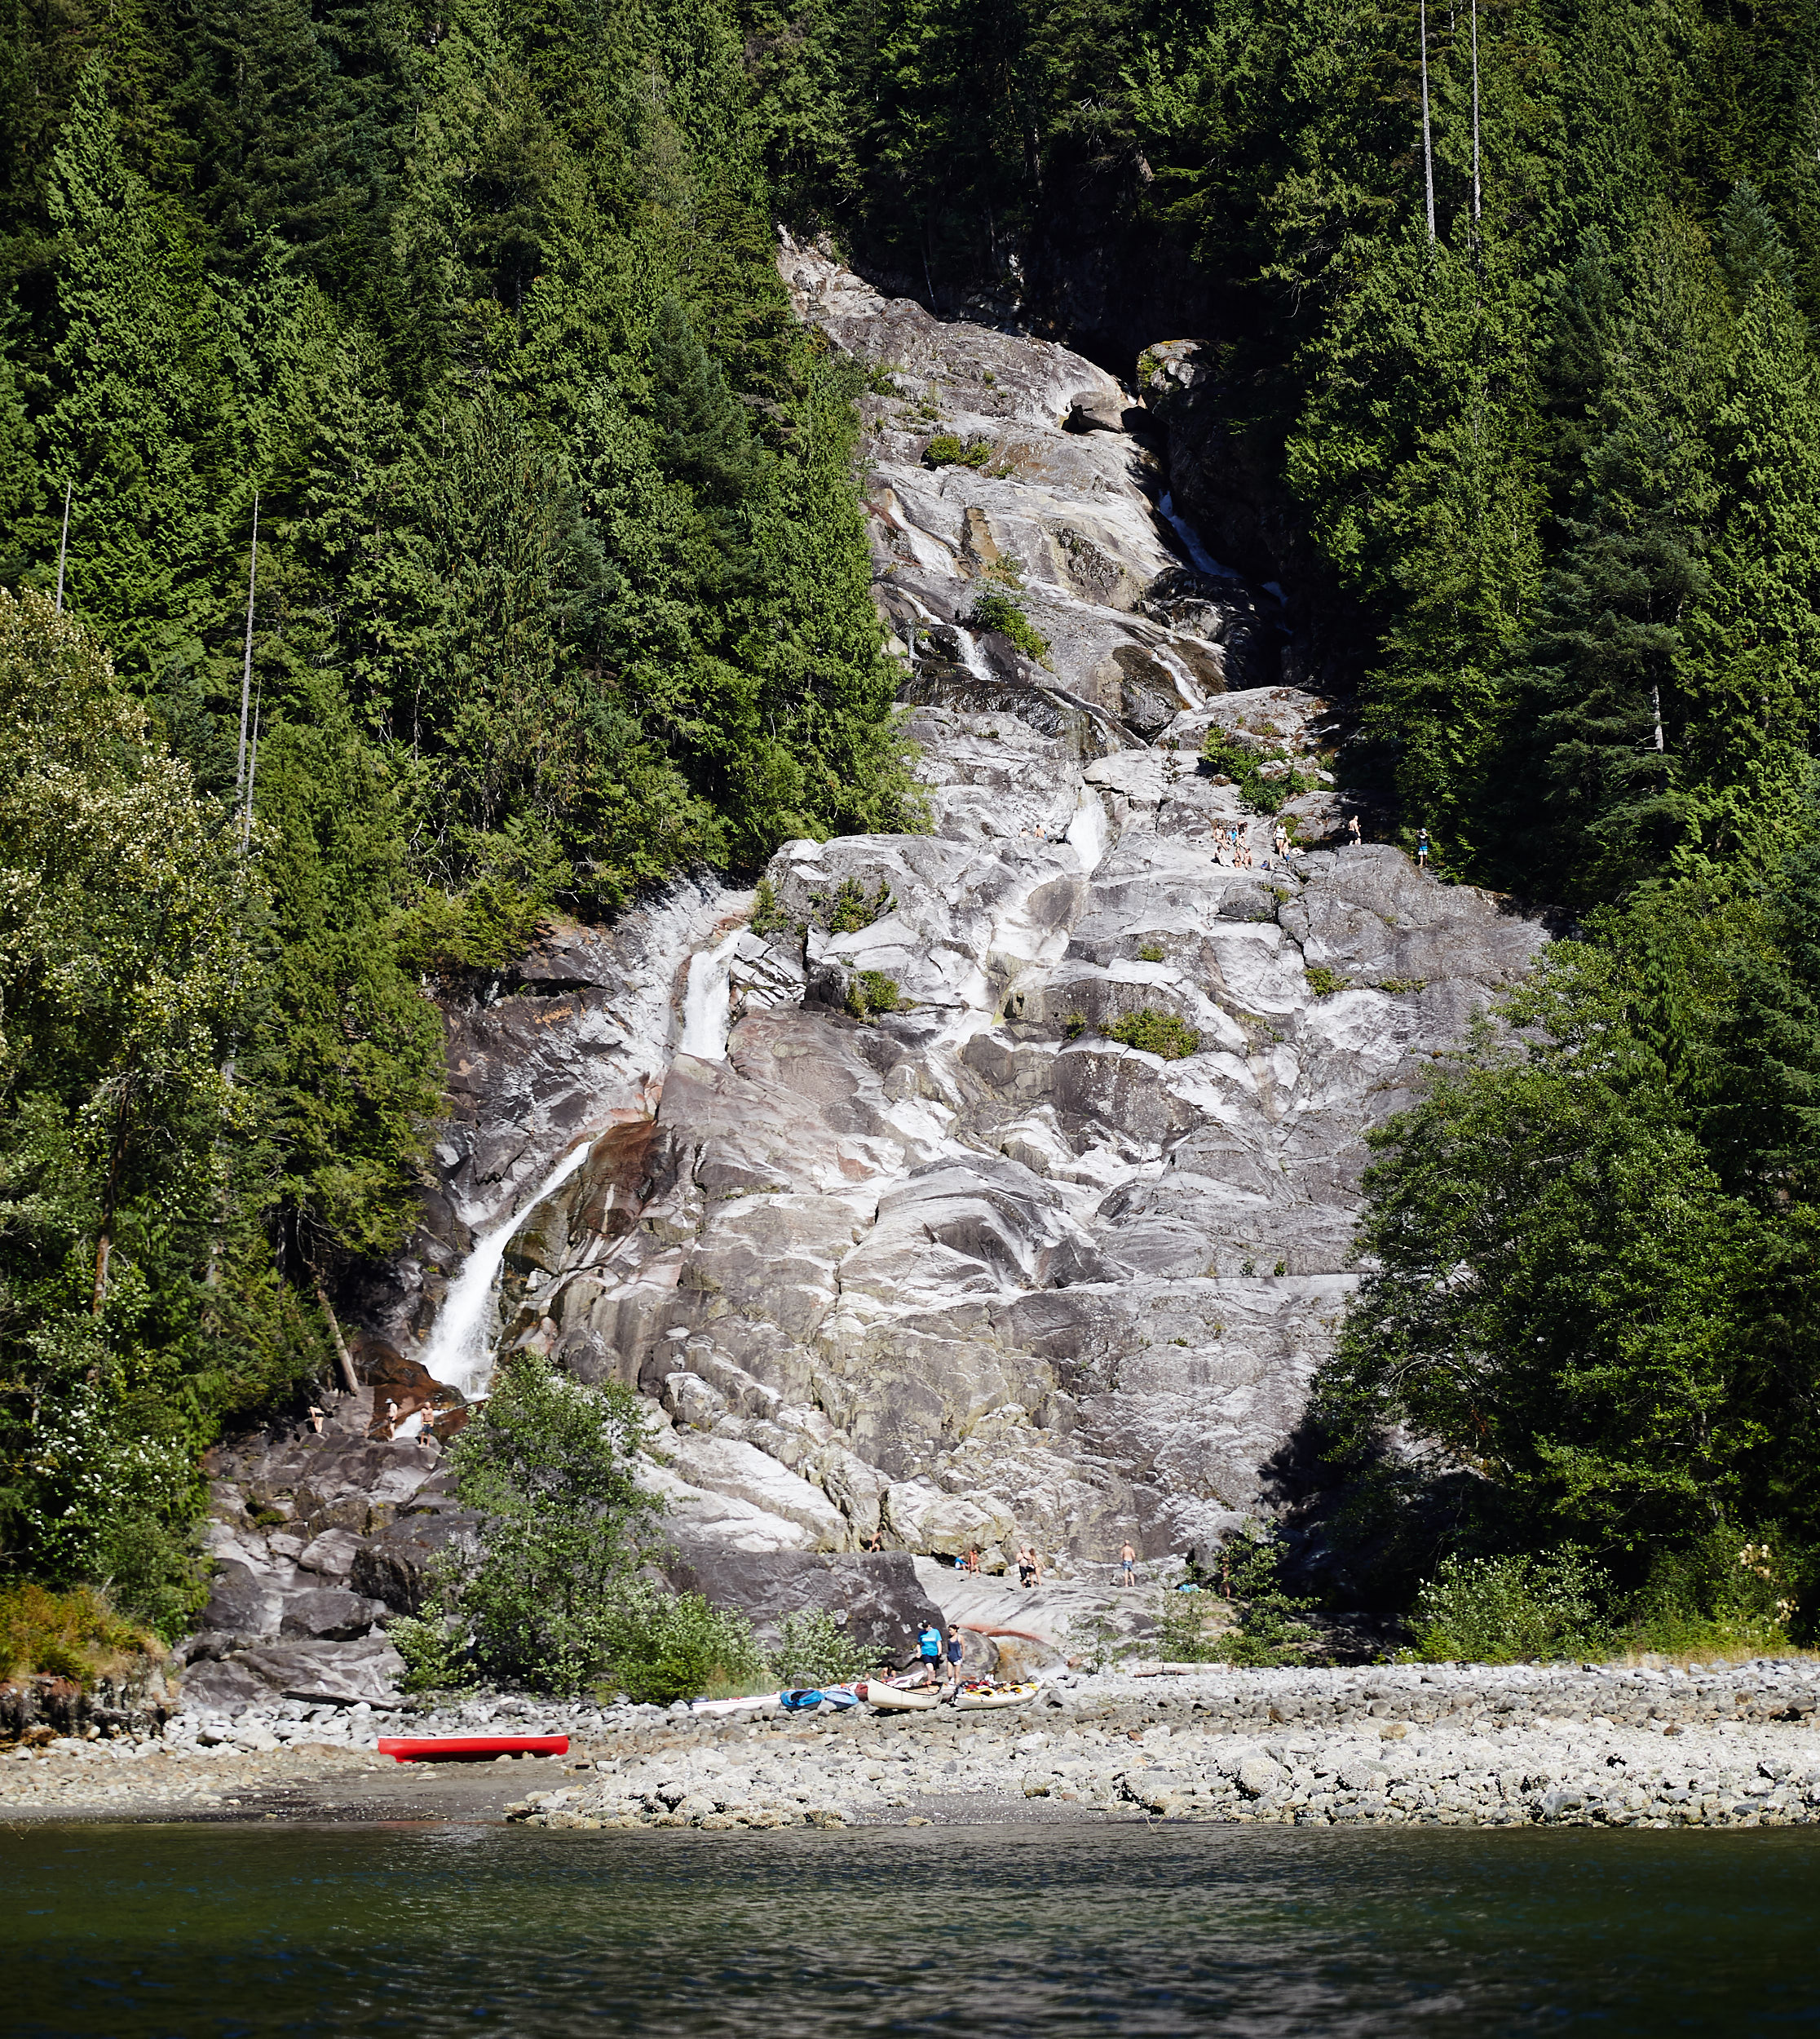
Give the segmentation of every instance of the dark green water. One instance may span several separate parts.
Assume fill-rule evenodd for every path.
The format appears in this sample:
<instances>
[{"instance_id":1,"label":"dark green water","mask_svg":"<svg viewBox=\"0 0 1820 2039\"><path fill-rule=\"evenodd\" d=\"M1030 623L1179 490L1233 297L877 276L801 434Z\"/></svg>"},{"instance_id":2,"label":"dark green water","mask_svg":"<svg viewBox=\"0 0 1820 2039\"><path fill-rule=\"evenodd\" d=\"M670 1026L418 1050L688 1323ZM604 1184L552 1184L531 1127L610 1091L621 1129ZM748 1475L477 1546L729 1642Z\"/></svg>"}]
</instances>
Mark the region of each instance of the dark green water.
<instances>
[{"instance_id":1,"label":"dark green water","mask_svg":"<svg viewBox=\"0 0 1820 2039\"><path fill-rule=\"evenodd\" d=\"M1226 2034L1771 2033L1820 2028L1820 1838L1799 1830L1724 1833L1040 1828L718 1836L554 1833L466 1825L258 1829L190 1826L16 1829L0 1843L0 2028L17 2035L458 2034Z\"/></svg>"}]
</instances>

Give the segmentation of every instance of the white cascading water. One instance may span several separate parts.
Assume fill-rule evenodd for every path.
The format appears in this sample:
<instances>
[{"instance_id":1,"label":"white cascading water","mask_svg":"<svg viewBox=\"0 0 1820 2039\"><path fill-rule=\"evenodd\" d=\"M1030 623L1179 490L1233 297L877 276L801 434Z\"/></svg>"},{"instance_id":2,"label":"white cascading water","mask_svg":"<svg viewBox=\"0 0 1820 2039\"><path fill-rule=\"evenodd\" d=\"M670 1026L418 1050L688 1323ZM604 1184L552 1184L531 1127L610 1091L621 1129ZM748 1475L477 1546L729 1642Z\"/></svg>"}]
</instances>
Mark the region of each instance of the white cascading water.
<instances>
[{"instance_id":1,"label":"white cascading water","mask_svg":"<svg viewBox=\"0 0 1820 2039\"><path fill-rule=\"evenodd\" d=\"M1187 520L1175 514L1172 493L1165 492L1158 506L1160 513L1173 529L1196 569L1207 575L1229 579L1239 578L1233 571L1221 565L1207 552L1197 531Z\"/></svg>"},{"instance_id":2,"label":"white cascading water","mask_svg":"<svg viewBox=\"0 0 1820 2039\"><path fill-rule=\"evenodd\" d=\"M962 665L978 679L992 681L996 676L986 661L972 635L964 628L956 626L955 632Z\"/></svg>"},{"instance_id":3,"label":"white cascading water","mask_svg":"<svg viewBox=\"0 0 1820 2039\"><path fill-rule=\"evenodd\" d=\"M703 1059L715 1061L725 1060L730 1028L730 973L732 953L744 931L742 927L712 950L698 951L690 960L684 1002L683 1028L679 1051Z\"/></svg>"},{"instance_id":4,"label":"white cascading water","mask_svg":"<svg viewBox=\"0 0 1820 2039\"><path fill-rule=\"evenodd\" d=\"M479 1237L445 1298L422 1358L430 1375L472 1398L482 1392L493 1372L497 1283L508 1242L534 1210L564 1184L581 1167L592 1146L591 1140L572 1150L560 1160L528 1200L501 1223Z\"/></svg>"}]
</instances>

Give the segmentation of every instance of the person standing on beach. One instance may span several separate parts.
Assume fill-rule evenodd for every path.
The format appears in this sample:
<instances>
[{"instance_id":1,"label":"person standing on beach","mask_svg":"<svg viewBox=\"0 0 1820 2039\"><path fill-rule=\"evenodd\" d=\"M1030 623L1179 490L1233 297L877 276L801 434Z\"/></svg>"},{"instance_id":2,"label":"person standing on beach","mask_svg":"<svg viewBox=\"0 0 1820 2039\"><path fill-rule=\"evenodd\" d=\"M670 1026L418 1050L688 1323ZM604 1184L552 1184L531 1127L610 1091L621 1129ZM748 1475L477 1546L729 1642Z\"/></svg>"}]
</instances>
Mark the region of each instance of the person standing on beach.
<instances>
[{"instance_id":1,"label":"person standing on beach","mask_svg":"<svg viewBox=\"0 0 1820 2039\"><path fill-rule=\"evenodd\" d=\"M917 1635L921 1666L927 1682L935 1682L941 1674L943 1642L941 1629L932 1621L923 1625Z\"/></svg>"},{"instance_id":2,"label":"person standing on beach","mask_svg":"<svg viewBox=\"0 0 1820 2039\"><path fill-rule=\"evenodd\" d=\"M947 1681L957 1693L961 1678L961 1667L964 1653L964 1644L957 1624L949 1623L948 1630L945 1652L945 1675Z\"/></svg>"}]
</instances>

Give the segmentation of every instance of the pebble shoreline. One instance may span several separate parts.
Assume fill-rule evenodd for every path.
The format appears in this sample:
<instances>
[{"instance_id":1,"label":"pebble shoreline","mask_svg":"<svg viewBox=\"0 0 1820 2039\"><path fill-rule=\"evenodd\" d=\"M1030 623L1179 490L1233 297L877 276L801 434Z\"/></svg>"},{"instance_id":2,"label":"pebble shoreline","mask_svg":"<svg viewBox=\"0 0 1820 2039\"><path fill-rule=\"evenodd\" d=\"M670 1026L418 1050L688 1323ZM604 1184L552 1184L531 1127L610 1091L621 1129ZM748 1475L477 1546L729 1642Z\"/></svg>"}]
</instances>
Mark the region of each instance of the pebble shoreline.
<instances>
[{"instance_id":1,"label":"pebble shoreline","mask_svg":"<svg viewBox=\"0 0 1820 2039\"><path fill-rule=\"evenodd\" d=\"M284 1792L392 1764L375 1749L379 1733L549 1732L572 1736L568 1759L506 1764L542 1785L503 1808L508 1820L552 1829L693 1828L710 1831L886 1823L985 1824L1030 1815L1336 1824L1761 1826L1820 1824L1820 1665L1809 1660L1760 1660L1692 1670L1612 1666L1385 1666L1339 1670L1204 1669L1145 1677L1124 1670L1058 1674L1025 1707L1003 1714L856 1713L750 1721L691 1718L682 1708L559 1706L513 1697L400 1714L351 1709L334 1720L247 1715L234 1721L179 1716L163 1736L57 1743L0 1758L0 1809L110 1811L122 1817L285 1817ZM434 1789L434 1766L409 1766L398 1778ZM275 1814L260 1794L281 1794Z\"/></svg>"}]
</instances>

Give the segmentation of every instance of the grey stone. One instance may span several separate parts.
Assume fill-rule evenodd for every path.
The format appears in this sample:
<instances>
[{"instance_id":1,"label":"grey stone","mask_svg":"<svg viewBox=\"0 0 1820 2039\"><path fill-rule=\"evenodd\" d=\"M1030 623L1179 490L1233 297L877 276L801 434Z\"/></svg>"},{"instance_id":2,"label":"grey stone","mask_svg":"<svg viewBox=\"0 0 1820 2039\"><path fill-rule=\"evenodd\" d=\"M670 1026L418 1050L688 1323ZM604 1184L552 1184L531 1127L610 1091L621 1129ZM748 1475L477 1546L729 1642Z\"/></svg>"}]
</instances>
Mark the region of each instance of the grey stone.
<instances>
[{"instance_id":1,"label":"grey stone","mask_svg":"<svg viewBox=\"0 0 1820 2039\"><path fill-rule=\"evenodd\" d=\"M367 1634L373 1625L374 1603L362 1595L340 1588L320 1587L288 1597L280 1625L281 1638L348 1642Z\"/></svg>"},{"instance_id":2,"label":"grey stone","mask_svg":"<svg viewBox=\"0 0 1820 2039\"><path fill-rule=\"evenodd\" d=\"M917 1632L927 1621L941 1622L940 1611L921 1587L910 1556L902 1552L836 1555L797 1552L758 1553L736 1551L709 1539L677 1540L672 1554L661 1560L664 1574L674 1590L699 1592L718 1604L739 1608L750 1617L761 1639L775 1642L779 1624L786 1615L820 1610L842 1617L849 1633L877 1648L882 1656L901 1663L914 1654Z\"/></svg>"}]
</instances>

